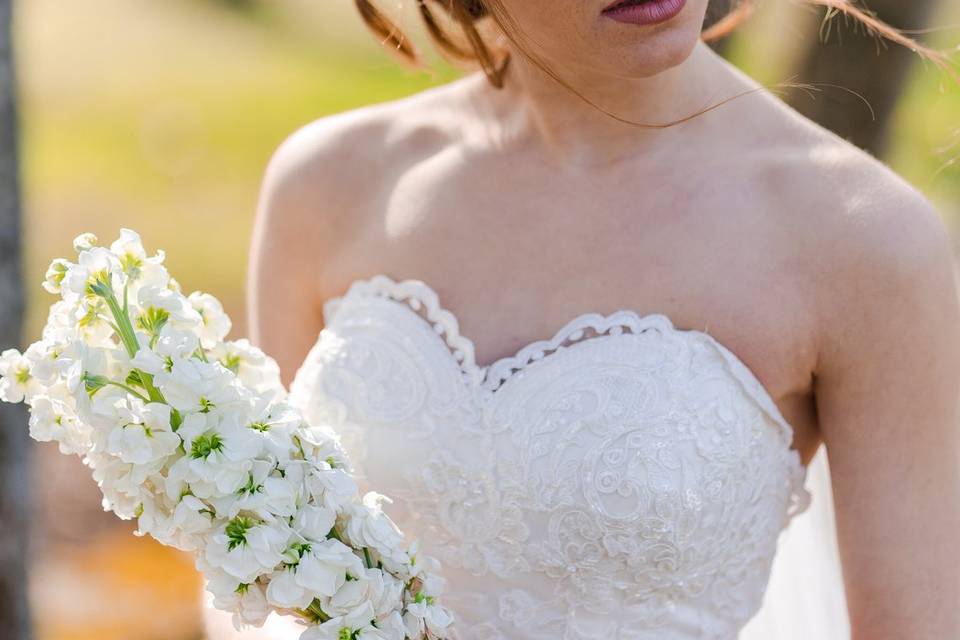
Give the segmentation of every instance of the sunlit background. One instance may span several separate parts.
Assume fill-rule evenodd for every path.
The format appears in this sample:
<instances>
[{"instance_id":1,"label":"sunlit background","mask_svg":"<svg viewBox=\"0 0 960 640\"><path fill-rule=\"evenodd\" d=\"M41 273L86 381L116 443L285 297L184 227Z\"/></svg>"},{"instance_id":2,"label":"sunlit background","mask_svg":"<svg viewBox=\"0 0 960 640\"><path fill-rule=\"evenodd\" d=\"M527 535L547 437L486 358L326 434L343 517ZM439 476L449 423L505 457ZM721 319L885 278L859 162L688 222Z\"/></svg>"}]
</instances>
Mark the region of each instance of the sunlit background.
<instances>
[{"instance_id":1,"label":"sunlit background","mask_svg":"<svg viewBox=\"0 0 960 640\"><path fill-rule=\"evenodd\" d=\"M243 295L247 248L260 180L269 155L286 135L314 118L360 105L395 98L456 77L459 71L435 59L434 71L413 71L397 65L364 30L349 0L21 0L15 3L15 40L21 96L25 247L29 302L26 338L37 337L50 300L38 286L50 257L67 253L73 236L89 230L108 240L125 225L140 230L149 248L164 247L170 267L187 290L202 289L220 297L234 320L234 335L244 335ZM130 534L132 527L99 510L99 492L77 460L63 456L51 445L34 447L31 595L38 639L45 640L182 640L203 638L199 614L200 582L188 558ZM885 160L933 201L952 230L960 220L960 168L953 161L960 153L960 90L931 66L916 61L894 112ZM729 41L725 54L759 80L770 84L790 79L815 82L817 77L794 77L799 54L817 34L818 15L787 0L766 0L758 14ZM926 36L927 43L944 47L960 42L960 3L942 1L927 24L941 28ZM828 87L810 99L840 98ZM870 118L865 105L859 117Z\"/></svg>"}]
</instances>

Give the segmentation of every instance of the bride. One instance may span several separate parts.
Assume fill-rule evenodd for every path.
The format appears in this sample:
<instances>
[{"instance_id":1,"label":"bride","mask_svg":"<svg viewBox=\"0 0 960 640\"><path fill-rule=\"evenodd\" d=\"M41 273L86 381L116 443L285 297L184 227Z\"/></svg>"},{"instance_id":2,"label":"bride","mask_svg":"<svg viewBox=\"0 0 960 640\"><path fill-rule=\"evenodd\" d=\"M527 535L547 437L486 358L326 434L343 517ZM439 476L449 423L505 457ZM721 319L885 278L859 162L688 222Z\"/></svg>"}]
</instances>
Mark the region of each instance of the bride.
<instances>
[{"instance_id":1,"label":"bride","mask_svg":"<svg viewBox=\"0 0 960 640\"><path fill-rule=\"evenodd\" d=\"M563 0L454 0L419 5L433 36L448 53L477 59L480 70L417 95L320 119L293 133L273 155L263 185L253 247L250 294L253 339L278 359L295 401L340 432L362 483L395 498L386 510L428 555L441 559L459 639L583 639L960 639L960 415L960 313L948 233L930 203L883 164L792 110L705 45L701 32L708 0L652 0L638 4ZM363 19L402 56L415 55L399 30L367 0L357 1ZM295 637L296 629L280 625L249 637ZM462 43L451 36L450 21L468 35Z\"/></svg>"}]
</instances>

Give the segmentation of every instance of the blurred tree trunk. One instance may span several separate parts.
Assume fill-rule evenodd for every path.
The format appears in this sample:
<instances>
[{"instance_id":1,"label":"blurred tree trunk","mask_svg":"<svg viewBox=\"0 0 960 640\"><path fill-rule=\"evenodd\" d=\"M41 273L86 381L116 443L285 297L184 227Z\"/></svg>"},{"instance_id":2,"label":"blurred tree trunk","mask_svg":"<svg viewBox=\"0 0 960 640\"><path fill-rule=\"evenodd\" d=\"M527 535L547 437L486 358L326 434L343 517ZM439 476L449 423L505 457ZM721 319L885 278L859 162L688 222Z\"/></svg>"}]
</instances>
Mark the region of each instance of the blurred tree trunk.
<instances>
[{"instance_id":1,"label":"blurred tree trunk","mask_svg":"<svg viewBox=\"0 0 960 640\"><path fill-rule=\"evenodd\" d=\"M865 34L862 27L837 15L831 27L829 42L822 42L818 36L820 17L812 21L810 41L799 65L797 82L821 82L833 84L857 92L867 100L876 114L876 120L871 118L870 110L861 98L843 89L825 86L815 92L812 98L800 91L792 91L787 101L803 114L878 157L883 155L888 145L890 119L901 93L911 65L919 56L905 48L885 41L886 47L873 36ZM868 0L867 5L882 20L895 27L908 30L922 29L926 24L938 0Z\"/></svg>"},{"instance_id":2,"label":"blurred tree trunk","mask_svg":"<svg viewBox=\"0 0 960 640\"><path fill-rule=\"evenodd\" d=\"M27 599L26 568L26 550L29 500L27 491L29 447L26 414L22 405L0 404L0 568L0 635L7 640L27 640L32 637ZM11 0L0 0L0 349L20 344L23 315L23 297L20 260L20 210L15 79L13 71L12 16Z\"/></svg>"}]
</instances>

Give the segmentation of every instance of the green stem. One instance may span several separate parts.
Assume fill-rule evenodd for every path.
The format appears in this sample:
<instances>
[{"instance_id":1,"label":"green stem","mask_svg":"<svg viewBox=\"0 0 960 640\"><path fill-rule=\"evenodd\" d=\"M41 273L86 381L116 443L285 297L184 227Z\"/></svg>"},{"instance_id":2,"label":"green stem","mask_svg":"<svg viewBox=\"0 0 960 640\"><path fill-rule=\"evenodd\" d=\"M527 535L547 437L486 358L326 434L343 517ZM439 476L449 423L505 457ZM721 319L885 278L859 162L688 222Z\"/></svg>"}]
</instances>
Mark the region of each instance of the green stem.
<instances>
[{"instance_id":1,"label":"green stem","mask_svg":"<svg viewBox=\"0 0 960 640\"><path fill-rule=\"evenodd\" d=\"M325 622L331 618L321 610L320 604L315 598L314 601L309 605L308 610L315 615L320 622Z\"/></svg>"},{"instance_id":2,"label":"green stem","mask_svg":"<svg viewBox=\"0 0 960 640\"><path fill-rule=\"evenodd\" d=\"M119 337L131 358L135 357L138 349L139 348L129 315L121 309L117 300L114 294L110 293L105 300L114 318Z\"/></svg>"},{"instance_id":3,"label":"green stem","mask_svg":"<svg viewBox=\"0 0 960 640\"><path fill-rule=\"evenodd\" d=\"M145 402L149 402L149 399L141 394L131 387L127 385L112 380L105 383L106 384L118 387L125 390L132 395L144 401Z\"/></svg>"},{"instance_id":4,"label":"green stem","mask_svg":"<svg viewBox=\"0 0 960 640\"><path fill-rule=\"evenodd\" d=\"M322 611L318 600L314 599L306 609L298 609L294 610L298 615L312 623L320 623L328 621L330 617Z\"/></svg>"},{"instance_id":5,"label":"green stem","mask_svg":"<svg viewBox=\"0 0 960 640\"><path fill-rule=\"evenodd\" d=\"M104 298L114 317L117 332L128 353L131 358L135 357L139 347L134 329L127 310L126 289L124 295L124 308L120 307L115 295L112 291ZM150 401L167 404L161 392L153 385L153 375L137 370Z\"/></svg>"}]
</instances>

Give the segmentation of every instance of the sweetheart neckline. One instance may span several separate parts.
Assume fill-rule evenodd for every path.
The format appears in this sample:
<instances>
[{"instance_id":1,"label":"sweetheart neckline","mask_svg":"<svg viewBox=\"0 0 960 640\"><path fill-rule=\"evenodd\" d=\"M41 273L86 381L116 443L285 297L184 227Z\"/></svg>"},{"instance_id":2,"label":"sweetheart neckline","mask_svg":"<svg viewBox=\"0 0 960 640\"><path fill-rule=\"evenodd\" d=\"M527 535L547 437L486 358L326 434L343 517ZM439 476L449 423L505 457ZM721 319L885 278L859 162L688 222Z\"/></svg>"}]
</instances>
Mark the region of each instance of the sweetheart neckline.
<instances>
[{"instance_id":1,"label":"sweetheart neckline","mask_svg":"<svg viewBox=\"0 0 960 640\"><path fill-rule=\"evenodd\" d=\"M549 338L532 340L510 355L501 357L486 365L479 365L475 360L473 340L460 332L458 315L443 306L438 292L425 281L417 278L395 279L381 272L366 278L357 278L351 281L343 294L328 298L323 304L324 325L328 323L339 305L354 296L372 292L389 298L413 311L418 318L439 333L447 332L445 341L461 372L480 388L486 390L490 396L513 375L536 360L543 359L560 350L582 324L591 322L608 328L587 340L602 339L624 319L638 326L658 328L671 334L704 339L719 351L731 368L731 372L744 386L749 395L769 414L784 434L786 444L797 465L805 471L799 451L792 446L796 435L796 429L783 415L769 391L752 370L739 356L708 332L692 328L678 328L669 316L661 312L641 313L633 309L623 308L608 314L589 312L575 315ZM491 372L498 374L498 378L494 389L489 388ZM426 317L419 312L422 307L427 311ZM505 376L498 373L505 369L509 372ZM537 357L537 352L550 351ZM573 344L581 343L580 339L574 339Z\"/></svg>"},{"instance_id":2,"label":"sweetheart neckline","mask_svg":"<svg viewBox=\"0 0 960 640\"><path fill-rule=\"evenodd\" d=\"M345 293L328 298L323 304L324 324L330 319L341 302L367 289L379 290L382 294L385 288L391 290L402 290L412 287L421 289L426 295L408 291L403 295L390 297L413 310L426 323L435 327L438 319L447 321L450 326L445 328L450 335L446 342L458 342L462 352L462 356L455 351L451 352L463 372L476 375L482 378L476 381L487 387L489 372L504 368L508 364L519 364L522 355L529 354L536 348L557 344L561 337L569 338L572 328L585 321L599 319L605 324L612 324L618 316L627 316L646 326L656 326L671 333L692 335L707 339L723 353L732 357L735 362L756 384L774 410L774 417L789 427L792 435L796 431L782 414L769 391L754 372L739 356L708 332L703 330L677 327L667 314L660 312L641 313L633 309L623 308L607 314L596 312L587 312L576 315L565 323L548 338L540 338L529 341L511 354L500 357L485 365L479 364L475 358L475 344L469 336L460 332L460 316L444 306L438 292L424 280L415 278L396 279L384 273L379 273L367 278L357 278L350 282ZM421 305L427 308L428 318L419 313ZM430 307L441 318L429 318ZM501 377L495 388L502 386L507 380Z\"/></svg>"},{"instance_id":3,"label":"sweetheart neckline","mask_svg":"<svg viewBox=\"0 0 960 640\"><path fill-rule=\"evenodd\" d=\"M509 373L498 381L498 389L516 372L511 368L522 359L545 348L552 350L536 360L546 358L567 348L563 343L571 328L590 321L608 328L585 340L575 340L571 346L612 336L611 328L625 324L631 327L654 328L685 339L698 338L703 340L720 354L733 378L739 382L744 391L776 425L790 471L791 497L786 516L790 519L806 510L812 502L812 495L805 485L809 467L802 462L800 451L793 446L796 434L794 427L783 415L770 393L756 375L739 356L706 331L677 327L669 316L661 312L643 314L631 309L621 309L606 315L594 312L579 314L565 324L551 338L531 341L512 355L506 356L482 367L475 363L472 339L460 333L458 316L441 305L439 293L423 280L412 278L398 280L380 272L371 277L354 279L343 294L328 298L322 306L325 329L342 303L356 296L371 296L389 300L411 313L427 328L434 328L437 334L448 333L447 337L435 336L446 344L449 356L474 389L486 392L485 398L492 401L495 392L485 388L490 369L508 367ZM519 371L532 363L527 362L520 365ZM427 316L420 314L420 308L425 308Z\"/></svg>"}]
</instances>

